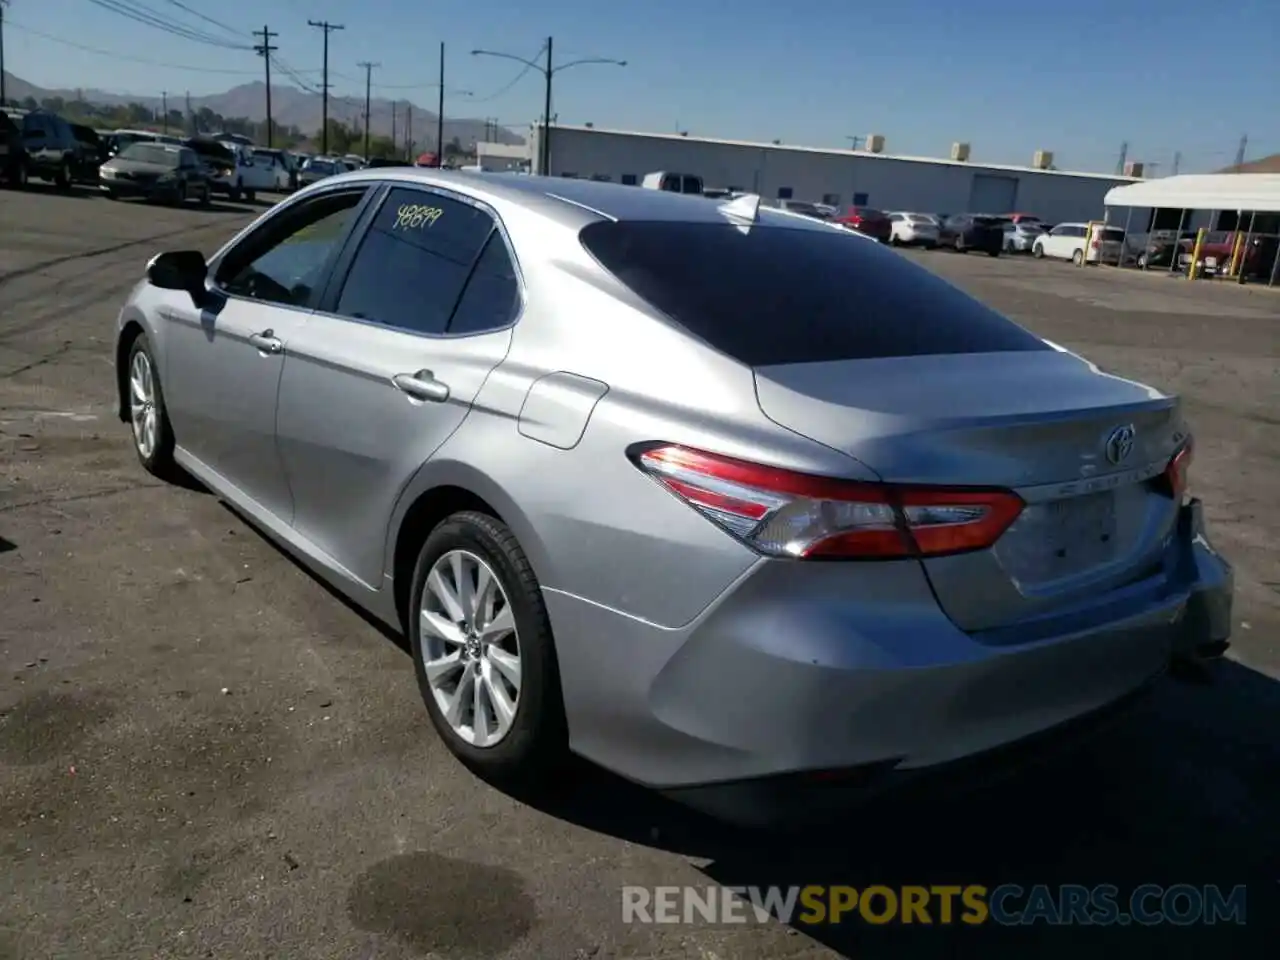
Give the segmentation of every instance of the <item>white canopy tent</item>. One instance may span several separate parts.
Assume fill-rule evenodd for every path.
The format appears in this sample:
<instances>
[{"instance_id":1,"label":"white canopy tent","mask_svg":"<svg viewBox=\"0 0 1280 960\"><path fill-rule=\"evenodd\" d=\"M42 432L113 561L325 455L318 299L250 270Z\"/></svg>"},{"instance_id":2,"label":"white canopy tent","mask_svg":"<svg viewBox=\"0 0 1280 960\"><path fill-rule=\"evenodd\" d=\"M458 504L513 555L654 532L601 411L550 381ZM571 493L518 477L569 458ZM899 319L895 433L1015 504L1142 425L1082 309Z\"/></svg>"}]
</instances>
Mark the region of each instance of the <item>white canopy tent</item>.
<instances>
[{"instance_id":1,"label":"white canopy tent","mask_svg":"<svg viewBox=\"0 0 1280 960\"><path fill-rule=\"evenodd\" d=\"M1276 222L1280 215L1280 174L1196 174L1153 179L1114 187L1106 193L1104 200L1109 223L1114 208L1128 209L1124 217L1125 245L1129 245L1130 225L1136 212L1139 221L1147 224L1140 233L1147 237L1147 229L1156 225L1156 211L1180 211L1177 231L1202 223L1206 226L1223 223L1222 213L1241 214L1230 220L1231 228L1247 233L1246 243L1259 244L1255 260L1246 258L1246 262L1270 263L1270 269L1264 275L1270 287L1280 281L1280 246L1276 237ZM1142 238L1140 245L1146 249L1148 241Z\"/></svg>"},{"instance_id":2,"label":"white canopy tent","mask_svg":"<svg viewBox=\"0 0 1280 960\"><path fill-rule=\"evenodd\" d=\"M1108 207L1217 211L1280 212L1280 174L1198 174L1160 178L1114 187L1105 194L1104 205Z\"/></svg>"}]
</instances>

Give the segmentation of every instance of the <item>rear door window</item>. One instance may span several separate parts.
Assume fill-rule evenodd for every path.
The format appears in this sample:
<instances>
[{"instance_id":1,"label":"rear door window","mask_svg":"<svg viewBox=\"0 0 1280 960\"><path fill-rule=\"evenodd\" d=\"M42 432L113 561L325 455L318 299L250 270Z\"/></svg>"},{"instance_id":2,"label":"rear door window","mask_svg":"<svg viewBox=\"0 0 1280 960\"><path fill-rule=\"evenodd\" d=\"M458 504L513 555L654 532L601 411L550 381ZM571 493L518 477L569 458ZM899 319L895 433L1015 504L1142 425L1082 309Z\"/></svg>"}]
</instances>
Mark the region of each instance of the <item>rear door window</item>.
<instances>
[{"instance_id":1,"label":"rear door window","mask_svg":"<svg viewBox=\"0 0 1280 960\"><path fill-rule=\"evenodd\" d=\"M881 246L844 231L761 225L744 232L729 224L620 221L595 223L581 231L581 243L603 266L639 296L707 344L749 366L905 356L1041 350L1050 349L1043 341L923 268Z\"/></svg>"},{"instance_id":2,"label":"rear door window","mask_svg":"<svg viewBox=\"0 0 1280 960\"><path fill-rule=\"evenodd\" d=\"M483 209L434 192L408 188L392 188L361 242L336 305L337 314L412 332L437 335L444 333L470 275L495 226L493 218Z\"/></svg>"}]
</instances>

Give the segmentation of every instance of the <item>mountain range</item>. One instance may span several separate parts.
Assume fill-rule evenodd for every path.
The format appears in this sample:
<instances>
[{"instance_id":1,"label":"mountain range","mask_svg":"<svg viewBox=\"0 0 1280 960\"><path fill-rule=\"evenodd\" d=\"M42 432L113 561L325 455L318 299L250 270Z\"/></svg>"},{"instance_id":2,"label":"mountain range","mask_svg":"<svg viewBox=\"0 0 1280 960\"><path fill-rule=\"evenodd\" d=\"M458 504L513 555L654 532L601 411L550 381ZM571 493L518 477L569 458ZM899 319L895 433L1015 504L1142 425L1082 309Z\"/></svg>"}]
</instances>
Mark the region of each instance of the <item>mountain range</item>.
<instances>
[{"instance_id":1,"label":"mountain range","mask_svg":"<svg viewBox=\"0 0 1280 960\"><path fill-rule=\"evenodd\" d=\"M373 98L370 103L371 133L390 137L394 123L397 139L404 139L406 122L411 124L413 139L418 143L434 143L437 114L408 100ZM39 101L57 97L67 101L76 100L108 107L126 106L134 102L156 111L163 110L163 98L113 93L96 89L44 89L7 72L5 76L6 96L11 101L32 97ZM259 81L236 86L222 93L190 97L191 111L205 107L225 118L243 118L260 123L266 119L266 84ZM296 126L305 133L315 132L321 127L322 94L272 82L272 121L283 126ZM481 119L449 117L447 99L443 137L446 143L456 137L463 146L486 140L515 145L526 143L525 138L504 127L496 126ZM329 117L350 126L361 125L364 109L363 98L331 95L329 99ZM186 96L174 94L167 98L168 109L187 109Z\"/></svg>"}]
</instances>

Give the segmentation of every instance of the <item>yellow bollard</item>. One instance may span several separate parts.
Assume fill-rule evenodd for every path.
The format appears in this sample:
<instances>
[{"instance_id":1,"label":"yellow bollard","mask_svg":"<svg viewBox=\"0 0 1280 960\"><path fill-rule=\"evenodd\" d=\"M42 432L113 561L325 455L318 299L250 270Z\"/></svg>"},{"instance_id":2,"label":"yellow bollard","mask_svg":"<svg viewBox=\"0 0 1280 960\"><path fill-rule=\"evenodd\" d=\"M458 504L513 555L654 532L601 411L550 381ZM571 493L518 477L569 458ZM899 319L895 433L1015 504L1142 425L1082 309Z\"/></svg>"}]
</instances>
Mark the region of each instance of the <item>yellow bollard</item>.
<instances>
[{"instance_id":1,"label":"yellow bollard","mask_svg":"<svg viewBox=\"0 0 1280 960\"><path fill-rule=\"evenodd\" d=\"M1095 224L1091 221L1087 226L1083 255L1079 266L1084 267L1088 265L1095 228Z\"/></svg>"},{"instance_id":2,"label":"yellow bollard","mask_svg":"<svg viewBox=\"0 0 1280 960\"><path fill-rule=\"evenodd\" d=\"M1191 261L1188 268L1188 279L1196 279L1198 271L1198 266L1200 258L1200 254L1207 230L1202 227L1197 232L1196 239L1191 257Z\"/></svg>"},{"instance_id":3,"label":"yellow bollard","mask_svg":"<svg viewBox=\"0 0 1280 960\"><path fill-rule=\"evenodd\" d=\"M1235 277L1239 271L1245 240L1245 234L1236 229L1235 238L1228 270L1225 276Z\"/></svg>"}]
</instances>

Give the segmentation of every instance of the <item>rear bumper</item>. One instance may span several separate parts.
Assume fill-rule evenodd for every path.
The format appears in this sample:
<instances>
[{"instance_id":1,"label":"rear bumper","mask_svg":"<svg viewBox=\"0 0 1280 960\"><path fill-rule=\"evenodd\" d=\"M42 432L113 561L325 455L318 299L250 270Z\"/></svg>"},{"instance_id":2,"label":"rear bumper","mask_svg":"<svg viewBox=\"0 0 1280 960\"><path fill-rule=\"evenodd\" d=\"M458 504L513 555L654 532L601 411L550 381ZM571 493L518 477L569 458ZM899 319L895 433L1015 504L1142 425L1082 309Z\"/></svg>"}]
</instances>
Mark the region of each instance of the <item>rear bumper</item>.
<instances>
[{"instance_id":1,"label":"rear bumper","mask_svg":"<svg viewBox=\"0 0 1280 960\"><path fill-rule=\"evenodd\" d=\"M1160 597L1103 624L1021 644L988 644L957 629L939 610L924 575L915 561L859 565L760 562L695 622L677 630L662 629L550 590L547 604L557 636L573 749L606 767L722 816L751 819L719 804L720 798L773 793L772 778L837 770L869 781L937 767L1003 747L1097 713L1142 688L1178 658L1218 651L1230 634L1232 572L1204 535L1200 504L1184 506L1167 574L1170 586Z\"/></svg>"}]
</instances>

